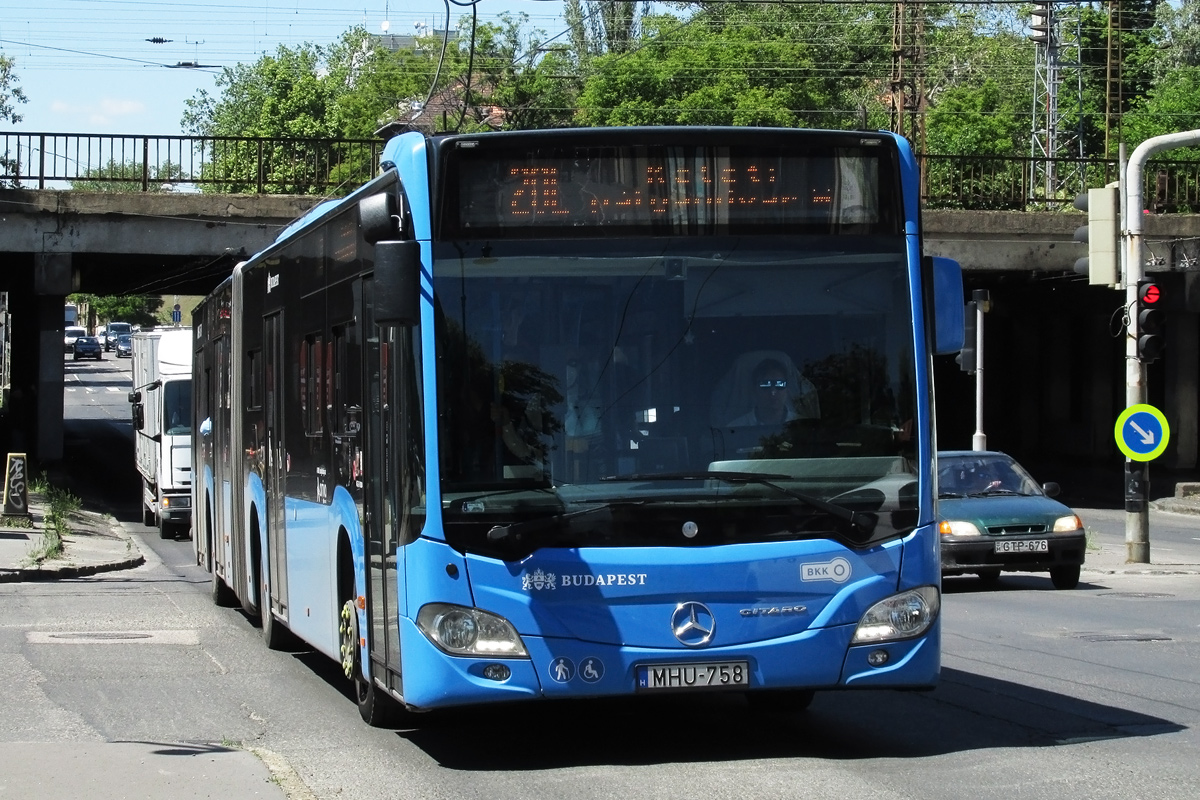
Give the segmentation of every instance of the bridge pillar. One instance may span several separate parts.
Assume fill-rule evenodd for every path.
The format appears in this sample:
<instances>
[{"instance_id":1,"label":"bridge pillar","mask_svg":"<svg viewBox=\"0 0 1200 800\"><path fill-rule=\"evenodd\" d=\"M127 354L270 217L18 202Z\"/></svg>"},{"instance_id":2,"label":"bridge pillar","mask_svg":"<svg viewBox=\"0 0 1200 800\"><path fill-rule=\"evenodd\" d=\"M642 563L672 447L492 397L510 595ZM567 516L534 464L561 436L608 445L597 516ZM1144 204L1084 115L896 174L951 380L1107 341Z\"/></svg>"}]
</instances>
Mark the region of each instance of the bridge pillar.
<instances>
[{"instance_id":1,"label":"bridge pillar","mask_svg":"<svg viewBox=\"0 0 1200 800\"><path fill-rule=\"evenodd\" d=\"M37 331L36 414L33 428L36 432L34 456L39 463L58 461L63 455L64 354L63 349L65 296L75 290L76 280L71 253L40 253L35 256L34 273L34 293L36 304Z\"/></svg>"}]
</instances>

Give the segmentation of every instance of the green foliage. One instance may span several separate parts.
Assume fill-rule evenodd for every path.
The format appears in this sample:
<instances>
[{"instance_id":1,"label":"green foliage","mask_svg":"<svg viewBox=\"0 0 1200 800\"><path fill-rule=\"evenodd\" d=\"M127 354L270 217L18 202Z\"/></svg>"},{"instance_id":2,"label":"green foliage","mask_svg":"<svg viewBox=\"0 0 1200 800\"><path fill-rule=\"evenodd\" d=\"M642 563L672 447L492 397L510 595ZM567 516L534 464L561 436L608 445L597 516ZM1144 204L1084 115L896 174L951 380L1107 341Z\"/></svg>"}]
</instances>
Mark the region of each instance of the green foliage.
<instances>
[{"instance_id":1,"label":"green foliage","mask_svg":"<svg viewBox=\"0 0 1200 800\"><path fill-rule=\"evenodd\" d=\"M141 325L153 325L159 323L158 312L164 303L161 297L139 296L100 296L80 294L71 296L78 302L87 303L96 319L101 323L120 321Z\"/></svg>"},{"instance_id":2,"label":"green foliage","mask_svg":"<svg viewBox=\"0 0 1200 800\"><path fill-rule=\"evenodd\" d=\"M5 56L0 51L0 122L18 123L24 118L16 112L17 104L27 102L27 98L16 82L15 65L15 60ZM12 181L5 178L6 174L17 174L15 161L9 157L9 152L0 152L0 187L12 185Z\"/></svg>"},{"instance_id":3,"label":"green foliage","mask_svg":"<svg viewBox=\"0 0 1200 800\"><path fill-rule=\"evenodd\" d=\"M15 112L18 103L27 103L27 98L16 82L17 78L15 71L15 60L0 53L0 122L17 123L21 122L23 117Z\"/></svg>"},{"instance_id":4,"label":"green foliage","mask_svg":"<svg viewBox=\"0 0 1200 800\"><path fill-rule=\"evenodd\" d=\"M72 190L118 193L143 192L143 166L141 162L131 160L123 163L110 159L106 166L86 170L84 179L75 180L70 182ZM148 164L146 179L147 191L151 193L159 193L170 190L170 184L184 182L187 178L181 166L168 161L161 164Z\"/></svg>"}]
</instances>

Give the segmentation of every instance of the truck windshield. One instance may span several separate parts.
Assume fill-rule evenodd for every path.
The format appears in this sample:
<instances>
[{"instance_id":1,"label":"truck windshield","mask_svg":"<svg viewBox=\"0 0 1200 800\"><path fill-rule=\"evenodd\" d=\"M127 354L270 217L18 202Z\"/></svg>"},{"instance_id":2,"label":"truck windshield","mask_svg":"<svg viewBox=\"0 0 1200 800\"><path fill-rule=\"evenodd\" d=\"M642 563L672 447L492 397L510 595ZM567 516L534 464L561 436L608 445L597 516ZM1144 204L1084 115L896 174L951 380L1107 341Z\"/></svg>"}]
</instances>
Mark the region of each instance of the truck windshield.
<instances>
[{"instance_id":1,"label":"truck windshield","mask_svg":"<svg viewBox=\"0 0 1200 800\"><path fill-rule=\"evenodd\" d=\"M163 410L164 432L169 435L188 435L191 431L191 380L176 380L167 382L163 385Z\"/></svg>"}]
</instances>

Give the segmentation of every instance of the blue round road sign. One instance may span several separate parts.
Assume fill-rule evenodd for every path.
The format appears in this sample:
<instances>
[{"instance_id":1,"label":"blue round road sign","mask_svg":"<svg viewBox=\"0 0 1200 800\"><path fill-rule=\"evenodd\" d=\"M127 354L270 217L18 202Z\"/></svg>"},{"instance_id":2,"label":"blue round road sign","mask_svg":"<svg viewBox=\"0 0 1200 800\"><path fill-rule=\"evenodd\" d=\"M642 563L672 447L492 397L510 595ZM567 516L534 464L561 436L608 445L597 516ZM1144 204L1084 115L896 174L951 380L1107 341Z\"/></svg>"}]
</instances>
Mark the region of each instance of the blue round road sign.
<instances>
[{"instance_id":1,"label":"blue round road sign","mask_svg":"<svg viewBox=\"0 0 1200 800\"><path fill-rule=\"evenodd\" d=\"M1163 453L1169 441L1169 427L1165 416L1156 408L1147 404L1135 404L1125 409L1117 419L1114 432L1118 448L1131 460L1148 461L1155 459Z\"/></svg>"}]
</instances>

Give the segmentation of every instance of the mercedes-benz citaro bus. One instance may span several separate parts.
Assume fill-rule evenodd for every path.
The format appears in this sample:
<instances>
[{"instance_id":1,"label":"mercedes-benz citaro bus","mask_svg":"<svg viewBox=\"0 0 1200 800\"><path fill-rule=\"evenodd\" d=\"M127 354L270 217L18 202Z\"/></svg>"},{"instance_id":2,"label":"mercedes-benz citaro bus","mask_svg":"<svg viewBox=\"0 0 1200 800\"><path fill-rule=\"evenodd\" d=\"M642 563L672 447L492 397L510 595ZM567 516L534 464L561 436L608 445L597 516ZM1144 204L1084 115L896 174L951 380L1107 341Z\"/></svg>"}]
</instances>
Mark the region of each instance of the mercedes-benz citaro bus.
<instances>
[{"instance_id":1,"label":"mercedes-benz citaro bus","mask_svg":"<svg viewBox=\"0 0 1200 800\"><path fill-rule=\"evenodd\" d=\"M396 712L543 699L733 690L774 707L805 707L815 691L935 686L940 670L939 544L935 518L932 356L962 347L962 274L954 261L923 256L916 163L905 139L883 132L655 127L399 136L387 144L379 176L344 199L322 203L246 262L197 307L194 318L195 534L198 561L211 570L213 598L258 616L269 648L294 636L343 665L365 721L386 725Z\"/></svg>"}]
</instances>

